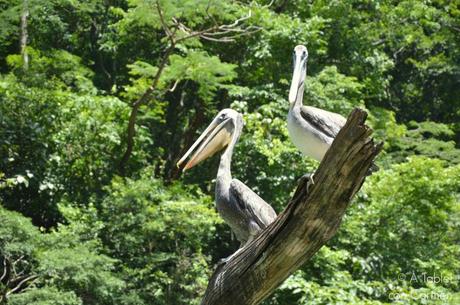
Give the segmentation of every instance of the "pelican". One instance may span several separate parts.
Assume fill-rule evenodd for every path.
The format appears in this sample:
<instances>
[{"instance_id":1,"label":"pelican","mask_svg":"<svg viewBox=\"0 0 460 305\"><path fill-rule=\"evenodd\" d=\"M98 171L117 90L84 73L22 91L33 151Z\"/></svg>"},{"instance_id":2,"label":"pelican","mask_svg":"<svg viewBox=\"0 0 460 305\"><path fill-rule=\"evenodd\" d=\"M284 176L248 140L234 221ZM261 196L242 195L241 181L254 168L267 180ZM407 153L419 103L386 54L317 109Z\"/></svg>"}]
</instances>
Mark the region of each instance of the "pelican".
<instances>
[{"instance_id":1,"label":"pelican","mask_svg":"<svg viewBox=\"0 0 460 305\"><path fill-rule=\"evenodd\" d=\"M289 95L290 106L288 116L288 131L291 139L295 146L305 155L321 161L340 129L344 126L346 119L341 115L310 106L306 106L302 105L307 66L308 52L306 46L299 45L294 48L294 70Z\"/></svg>"},{"instance_id":2,"label":"pelican","mask_svg":"<svg viewBox=\"0 0 460 305\"><path fill-rule=\"evenodd\" d=\"M258 232L267 227L277 216L272 207L243 183L237 179L232 178L231 171L231 163L233 151L242 131L243 125L243 119L241 114L231 109L225 109L220 111L203 133L178 162L178 168L194 151L194 153L184 167L184 171L191 168L212 155L226 147L221 157L216 180L215 197L216 207L219 214L230 227L236 237L241 243L240 248L250 241L256 236Z\"/></svg>"},{"instance_id":3,"label":"pelican","mask_svg":"<svg viewBox=\"0 0 460 305\"><path fill-rule=\"evenodd\" d=\"M340 130L346 124L346 119L341 115L310 106L305 106L302 104L307 67L308 52L306 46L299 45L294 48L294 69L289 94L289 101L290 105L287 120L288 131L291 139L294 144L303 154L319 161L321 161ZM372 171L378 168L373 164ZM312 177L308 179L312 182Z\"/></svg>"}]
</instances>

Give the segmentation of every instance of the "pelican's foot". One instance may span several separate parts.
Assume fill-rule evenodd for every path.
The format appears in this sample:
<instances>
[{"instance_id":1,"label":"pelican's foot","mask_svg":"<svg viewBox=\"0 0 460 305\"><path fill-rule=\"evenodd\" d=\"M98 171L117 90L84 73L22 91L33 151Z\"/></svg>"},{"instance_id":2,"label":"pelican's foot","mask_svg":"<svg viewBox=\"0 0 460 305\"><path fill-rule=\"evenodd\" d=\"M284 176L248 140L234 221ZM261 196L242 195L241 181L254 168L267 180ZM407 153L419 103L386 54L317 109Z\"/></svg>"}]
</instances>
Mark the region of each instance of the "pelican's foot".
<instances>
[{"instance_id":1,"label":"pelican's foot","mask_svg":"<svg viewBox=\"0 0 460 305\"><path fill-rule=\"evenodd\" d=\"M314 173L306 173L308 174L304 174L299 180L299 183L306 183L307 192L309 192L310 187L313 185L314 185L314 181L313 176L314 178Z\"/></svg>"},{"instance_id":2,"label":"pelican's foot","mask_svg":"<svg viewBox=\"0 0 460 305\"><path fill-rule=\"evenodd\" d=\"M238 251L236 251L236 252L225 258L223 258L218 261L217 266L220 266L227 263Z\"/></svg>"},{"instance_id":3,"label":"pelican's foot","mask_svg":"<svg viewBox=\"0 0 460 305\"><path fill-rule=\"evenodd\" d=\"M225 258L220 259L217 264L218 267L222 265L227 263L228 261L238 253L240 252L244 245L246 245L246 242L243 246L242 244L241 247L239 249L229 256Z\"/></svg>"},{"instance_id":4,"label":"pelican's foot","mask_svg":"<svg viewBox=\"0 0 460 305\"><path fill-rule=\"evenodd\" d=\"M221 267L219 266L226 264L230 259L233 255L231 255L225 258L220 259L217 263L217 267Z\"/></svg>"}]
</instances>

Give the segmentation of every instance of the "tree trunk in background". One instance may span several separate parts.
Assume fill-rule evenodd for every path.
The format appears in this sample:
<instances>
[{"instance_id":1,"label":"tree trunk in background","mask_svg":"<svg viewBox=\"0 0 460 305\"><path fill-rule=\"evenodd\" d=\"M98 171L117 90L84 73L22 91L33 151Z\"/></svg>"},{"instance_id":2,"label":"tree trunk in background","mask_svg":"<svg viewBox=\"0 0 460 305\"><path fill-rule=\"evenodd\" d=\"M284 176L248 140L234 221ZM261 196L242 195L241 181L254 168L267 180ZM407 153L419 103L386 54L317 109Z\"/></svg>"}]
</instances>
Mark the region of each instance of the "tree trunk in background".
<instances>
[{"instance_id":1,"label":"tree trunk in background","mask_svg":"<svg viewBox=\"0 0 460 305\"><path fill-rule=\"evenodd\" d=\"M28 0L23 0L23 9L21 14L20 27L21 32L20 35L20 50L23 60L23 66L24 70L27 70L28 68L29 63L29 59L26 47L27 47L28 34L27 27L27 19L29 15Z\"/></svg>"},{"instance_id":2,"label":"tree trunk in background","mask_svg":"<svg viewBox=\"0 0 460 305\"><path fill-rule=\"evenodd\" d=\"M271 294L283 281L316 253L336 232L343 216L351 200L362 185L373 160L382 148L382 144L376 145L369 136L372 132L364 123L368 113L356 108L349 117L345 125L339 133L324 158L314 176L314 185L309 188L308 193L305 182L299 185L293 197L286 208L269 227L264 230L256 239L246 246L225 264L218 266L210 280L201 305L253 305L258 304Z\"/></svg>"}]
</instances>

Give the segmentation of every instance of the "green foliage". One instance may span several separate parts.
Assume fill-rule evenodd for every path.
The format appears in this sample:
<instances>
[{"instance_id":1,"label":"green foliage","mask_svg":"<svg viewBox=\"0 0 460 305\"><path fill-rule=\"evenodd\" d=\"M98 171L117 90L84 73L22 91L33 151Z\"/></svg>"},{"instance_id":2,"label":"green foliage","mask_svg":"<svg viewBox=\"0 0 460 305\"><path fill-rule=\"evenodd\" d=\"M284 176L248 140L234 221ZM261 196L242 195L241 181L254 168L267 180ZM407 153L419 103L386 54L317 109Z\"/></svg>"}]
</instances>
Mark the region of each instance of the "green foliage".
<instances>
[{"instance_id":1,"label":"green foliage","mask_svg":"<svg viewBox=\"0 0 460 305\"><path fill-rule=\"evenodd\" d=\"M95 247L94 241L87 242L80 239L78 235L65 230L45 234L32 224L29 219L15 212L6 211L2 206L0 210L1 233L0 244L0 255L7 272L7 277L2 280L2 291L11 292L11 304L29 304L26 302L36 302L42 304L114 304L123 298L123 290L126 284L112 271L115 260L99 253L98 247ZM17 286L23 279L26 286Z\"/></svg>"},{"instance_id":2,"label":"green foliage","mask_svg":"<svg viewBox=\"0 0 460 305\"><path fill-rule=\"evenodd\" d=\"M232 80L236 75L234 71L235 65L231 64L222 63L217 56L210 56L205 52L200 51L198 52L190 52L184 57L173 55L170 57L171 65L165 73L165 79L176 80L190 80L195 82L199 85L198 96L205 100L210 100L214 95L213 93L225 82Z\"/></svg>"},{"instance_id":3,"label":"green foliage","mask_svg":"<svg viewBox=\"0 0 460 305\"><path fill-rule=\"evenodd\" d=\"M204 100L209 101L213 98L217 89L223 87L223 83L227 82L233 79L236 75L234 71L235 65L222 63L217 56L209 56L206 52L200 51L190 51L184 56L174 54L169 57L171 63L166 68L160 79L158 89L164 89L167 85L184 80L188 80L192 81L198 85L198 96ZM139 78L133 78L131 85L125 87L126 92L124 96L132 100L138 99L142 94L151 84L159 69L145 62L138 61L133 64L129 65L131 75ZM161 106L167 106L162 102Z\"/></svg>"},{"instance_id":4,"label":"green foliage","mask_svg":"<svg viewBox=\"0 0 460 305\"><path fill-rule=\"evenodd\" d=\"M205 252L205 246L212 240L215 230L215 226L219 221L215 212L211 207L211 200L196 190L184 188L180 184L167 187L163 186L161 182L151 178L148 168L141 178L134 181L128 180L115 179L109 189L109 194L101 204L99 216L104 225L101 231L101 237L111 256L126 262L120 267L138 295L146 302L153 300L154 304L168 304L172 301L177 304L198 304L200 295L204 290L207 280L207 274L209 259Z\"/></svg>"},{"instance_id":5,"label":"green foliage","mask_svg":"<svg viewBox=\"0 0 460 305\"><path fill-rule=\"evenodd\" d=\"M60 291L54 287L44 287L40 289L32 289L20 294L14 295L9 299L9 304L16 305L26 305L30 304L41 305L79 305L84 304L77 297L74 292L66 292Z\"/></svg>"},{"instance_id":6,"label":"green foliage","mask_svg":"<svg viewBox=\"0 0 460 305\"><path fill-rule=\"evenodd\" d=\"M347 116L355 106L363 108L364 104L362 100L363 96L361 92L363 85L358 82L356 78L347 76L340 74L335 66L329 66L324 69L313 79L308 81L306 90L308 93L305 97L305 102L311 104L320 108L339 113Z\"/></svg>"},{"instance_id":7,"label":"green foliage","mask_svg":"<svg viewBox=\"0 0 460 305\"><path fill-rule=\"evenodd\" d=\"M112 274L112 267L114 260L104 256L96 254L85 246L75 246L77 247L63 248L59 247L55 249L45 250L39 254L40 265L38 271L46 275L45 284L74 292L83 299L84 304L113 304L121 293L125 283Z\"/></svg>"},{"instance_id":8,"label":"green foliage","mask_svg":"<svg viewBox=\"0 0 460 305\"><path fill-rule=\"evenodd\" d=\"M57 129L56 118L58 116L59 104L62 100L62 96L52 94L55 92L26 86L12 75L0 77L0 111L1 167L6 179L15 179L14 187L8 188L1 191L6 206L22 211L45 223L56 216L56 209L47 192L39 193L41 182L45 179L44 175L47 165L49 153L53 148L50 140ZM43 213L46 209L48 213Z\"/></svg>"},{"instance_id":9,"label":"green foliage","mask_svg":"<svg viewBox=\"0 0 460 305\"><path fill-rule=\"evenodd\" d=\"M7 206L20 210L33 217L34 221L44 224L51 224L59 218L56 205L63 195L68 195L78 202L83 202L92 194L99 191L109 181L116 167L121 149L122 139L125 128L122 124L126 119L128 114L126 105L115 97L96 95L97 90L88 78L91 74L88 68L82 66L80 60L66 52L51 52L52 56L44 56L32 50L28 74L23 73L19 56L10 56L9 61L13 68L13 72L0 78L1 120L1 139L2 169L7 179L16 179L15 187L4 190ZM133 159L139 161L144 160L146 155L135 150ZM138 143L143 146L149 140L145 138ZM14 204L12 198L19 198Z\"/></svg>"},{"instance_id":10,"label":"green foliage","mask_svg":"<svg viewBox=\"0 0 460 305\"><path fill-rule=\"evenodd\" d=\"M287 280L266 304L459 304L460 289L456 272L460 269L459 145L460 135L460 60L458 26L460 11L455 1L292 1L116 0L0 1L0 276L3 262L16 265L9 282L1 280L0 302L18 304L198 304L215 262L236 250L229 229L213 210L212 197L218 156L181 176L174 164L218 111L230 106L244 114L245 125L233 159L233 174L281 212L301 175L315 170L318 162L302 156L291 143L286 129L287 98L292 70L292 48L298 44L306 44L309 54L304 103L346 115L355 107L367 108L376 139L385 143L377 162L382 169L368 179L349 211L337 236L308 263ZM234 32L234 42L221 42L195 37L179 41L169 54L170 41L162 25L157 2L166 23L180 38L220 24L232 25L239 17L242 29L252 26L254 33ZM151 85L164 59L166 63L150 100L139 108L133 152L121 178L118 165L126 147L126 131L132 105ZM27 10L27 51L29 62L27 70L19 47L21 16ZM423 274L444 276L439 283L419 280ZM24 276L30 277L23 286L13 290Z\"/></svg>"},{"instance_id":11,"label":"green foliage","mask_svg":"<svg viewBox=\"0 0 460 305\"><path fill-rule=\"evenodd\" d=\"M449 125L427 121L419 123L412 121L407 124L407 129L405 133L394 141L388 150L395 158L400 160L405 157L412 155L422 155L445 160L455 164L460 163L460 150L456 146L453 137L455 133Z\"/></svg>"},{"instance_id":12,"label":"green foliage","mask_svg":"<svg viewBox=\"0 0 460 305\"><path fill-rule=\"evenodd\" d=\"M6 211L3 207L0 210L0 217L2 224L0 231L0 245L2 258L8 258L14 261L23 256L29 260L34 260L35 250L41 239L38 229L31 224L30 220L15 212Z\"/></svg>"},{"instance_id":13,"label":"green foliage","mask_svg":"<svg viewBox=\"0 0 460 305\"><path fill-rule=\"evenodd\" d=\"M364 251L368 257L370 253L375 253L375 259L379 259L379 253L386 253L383 261L371 263L385 265L382 267L375 266L371 269L378 270L378 276L390 275L395 273L412 271L432 273L438 271L446 275L452 275L453 270L457 270L460 262L456 259L450 261L449 257L460 257L460 247L452 245L456 238L449 230L458 231L458 225L453 222L459 216L458 193L460 186L460 166L445 168L443 162L424 158L413 157L407 162L399 165L395 165L392 169L375 176L364 189L371 201L353 217L349 224L354 228L359 227L372 235L368 236L362 231L356 235L348 234L351 238L365 238L358 251L355 247L355 254Z\"/></svg>"},{"instance_id":14,"label":"green foliage","mask_svg":"<svg viewBox=\"0 0 460 305\"><path fill-rule=\"evenodd\" d=\"M184 0L164 1L165 0L159 2L163 12L165 21L169 23L173 17L179 16L187 21L189 26L196 26L207 22L210 16L214 16L220 18L225 17L231 7L231 4L224 2L213 3L213 6L206 0L198 0L192 1ZM133 21L152 26L157 28L161 28L160 17L158 13L157 4L157 0L128 0L129 5L131 8L129 12L130 17Z\"/></svg>"},{"instance_id":15,"label":"green foliage","mask_svg":"<svg viewBox=\"0 0 460 305\"><path fill-rule=\"evenodd\" d=\"M95 192L101 191L101 186L108 183L116 169L118 158L122 151L121 147L125 130L121 123L127 119L128 109L125 104L115 97L79 95L69 94L65 106L61 106L60 121L60 130L56 132L51 140L56 148L50 155L48 161L53 171L47 172L47 184L42 186L41 190L47 189L50 185L61 190L74 201L84 203L86 199ZM139 153L135 151L134 159L142 163L146 156L143 152ZM148 144L148 140L140 140L140 145ZM145 134L140 130L141 138Z\"/></svg>"},{"instance_id":16,"label":"green foliage","mask_svg":"<svg viewBox=\"0 0 460 305\"><path fill-rule=\"evenodd\" d=\"M28 69L28 73L24 73L23 68L23 59L21 55L11 55L7 57L7 62L10 67L12 72L19 77L24 84L31 87L45 88L63 90L74 90L80 93L95 93L96 89L93 85L91 80L93 73L90 69L81 64L81 58L63 50L53 50L46 55L29 47L27 51L30 57L31 64Z\"/></svg>"}]
</instances>

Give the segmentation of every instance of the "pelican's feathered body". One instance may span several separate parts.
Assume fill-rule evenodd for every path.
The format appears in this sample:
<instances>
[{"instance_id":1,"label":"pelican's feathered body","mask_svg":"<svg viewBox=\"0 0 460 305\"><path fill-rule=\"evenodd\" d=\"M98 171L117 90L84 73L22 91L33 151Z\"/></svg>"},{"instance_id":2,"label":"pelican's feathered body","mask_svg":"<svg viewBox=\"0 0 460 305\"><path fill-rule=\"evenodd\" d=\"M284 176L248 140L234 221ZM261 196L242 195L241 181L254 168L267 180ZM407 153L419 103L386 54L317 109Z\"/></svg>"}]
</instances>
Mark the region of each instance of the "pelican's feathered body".
<instances>
[{"instance_id":1,"label":"pelican's feathered body","mask_svg":"<svg viewBox=\"0 0 460 305\"><path fill-rule=\"evenodd\" d=\"M319 161L321 161L327 151L340 130L344 126L346 119L341 115L314 107L302 105L307 65L308 53L305 46L300 45L295 47L294 52L294 70L289 95L290 106L288 116L288 129L290 137L295 146L305 155L309 156Z\"/></svg>"},{"instance_id":2,"label":"pelican's feathered body","mask_svg":"<svg viewBox=\"0 0 460 305\"><path fill-rule=\"evenodd\" d=\"M195 152L184 168L185 170L190 168L227 146L226 151L222 154L216 179L215 198L217 211L233 231L237 239L241 242L241 246L250 241L256 236L258 232L268 226L276 218L276 214L273 208L243 183L237 179L232 178L231 171L231 163L233 151L242 131L243 123L242 115L231 109L223 109L215 118L199 138L178 162L178 167L194 150Z\"/></svg>"},{"instance_id":3,"label":"pelican's feathered body","mask_svg":"<svg viewBox=\"0 0 460 305\"><path fill-rule=\"evenodd\" d=\"M301 105L300 107L293 107L289 110L288 117L288 129L291 139L296 146L303 154L311 157L319 161L321 161L327 151L341 128L342 128L346 121L345 118L337 114L333 113L314 107Z\"/></svg>"}]
</instances>

